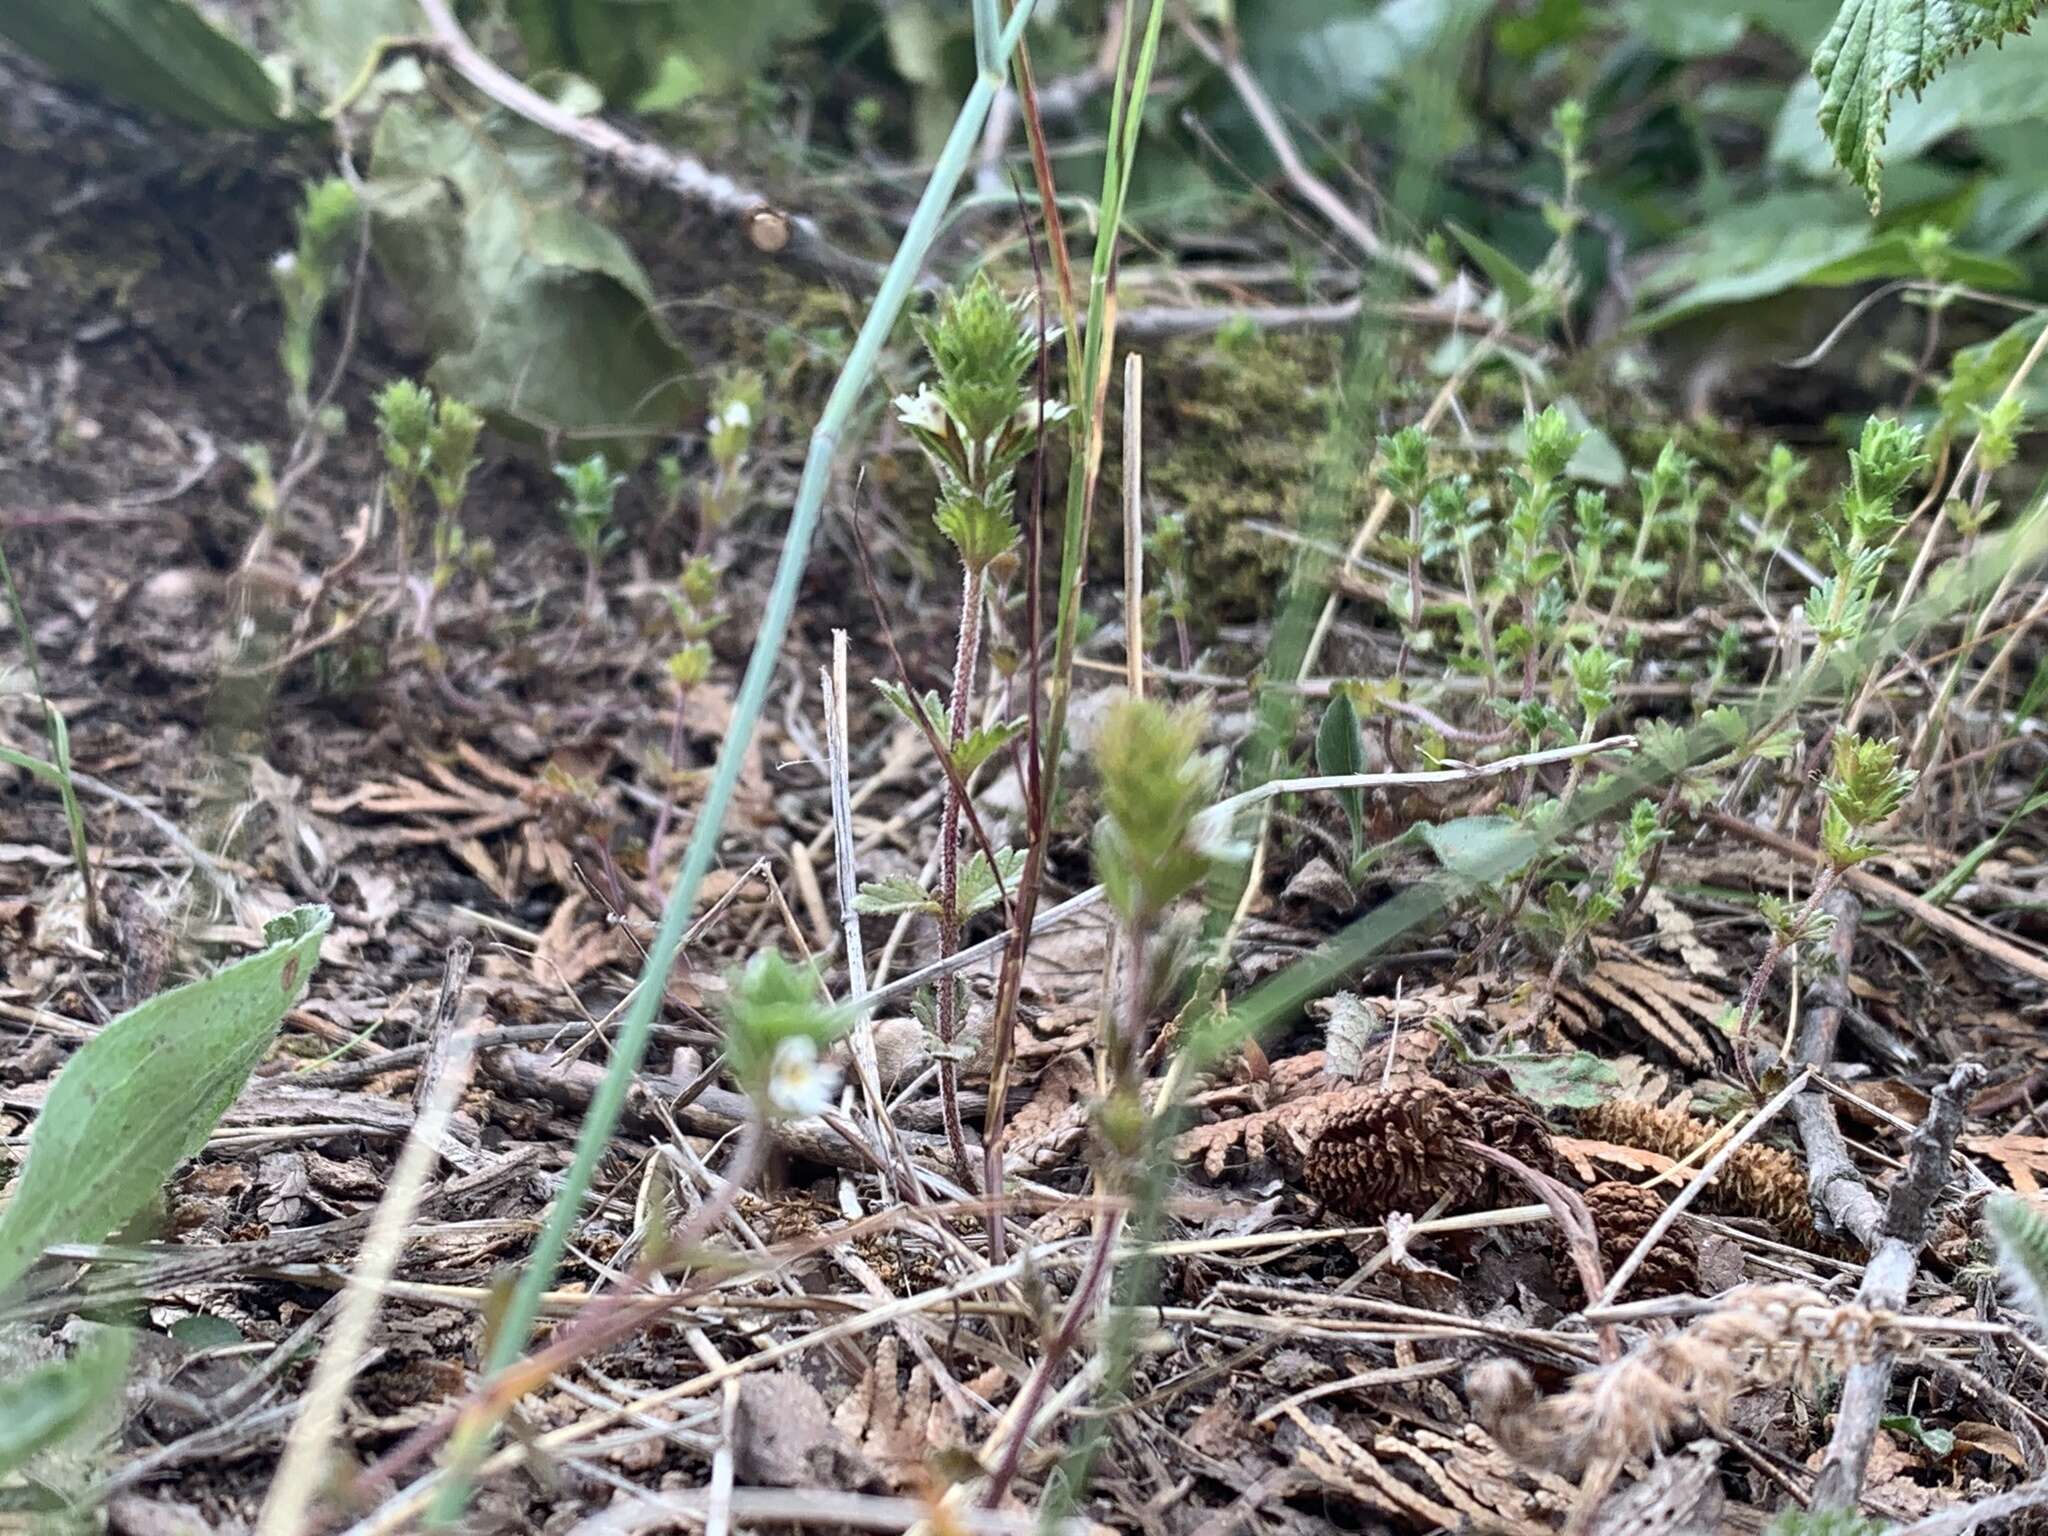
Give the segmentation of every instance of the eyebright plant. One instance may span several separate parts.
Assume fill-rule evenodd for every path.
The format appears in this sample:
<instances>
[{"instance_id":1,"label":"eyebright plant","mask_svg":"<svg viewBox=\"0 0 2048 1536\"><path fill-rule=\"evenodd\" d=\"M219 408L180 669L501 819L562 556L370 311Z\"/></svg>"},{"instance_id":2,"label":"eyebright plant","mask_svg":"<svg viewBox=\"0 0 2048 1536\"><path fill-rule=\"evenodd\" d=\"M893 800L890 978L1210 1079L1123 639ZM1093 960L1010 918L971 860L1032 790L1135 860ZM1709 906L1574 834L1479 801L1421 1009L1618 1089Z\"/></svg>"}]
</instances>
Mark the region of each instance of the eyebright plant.
<instances>
[{"instance_id":1,"label":"eyebright plant","mask_svg":"<svg viewBox=\"0 0 2048 1536\"><path fill-rule=\"evenodd\" d=\"M765 385L759 373L740 369L723 377L713 392L705 430L713 471L701 494L698 548L704 550L718 530L730 524L740 512L749 486L746 472L749 452L759 425L765 398Z\"/></svg>"},{"instance_id":2,"label":"eyebright plant","mask_svg":"<svg viewBox=\"0 0 2048 1536\"><path fill-rule=\"evenodd\" d=\"M554 472L569 492L559 505L572 541L585 560L585 608L588 613L600 606L599 572L603 558L623 537L613 525L616 494L628 477L613 472L603 454L598 452L577 463L554 465Z\"/></svg>"},{"instance_id":3,"label":"eyebright plant","mask_svg":"<svg viewBox=\"0 0 2048 1536\"><path fill-rule=\"evenodd\" d=\"M940 958L957 953L963 924L977 909L1000 902L1022 864L1021 857L997 849L993 860L979 850L962 870L960 833L965 787L972 774L1025 729L1023 720L1002 720L976 728L975 681L981 659L981 635L991 573L1010 565L1019 534L1014 513L1016 467L1047 424L1066 415L1065 406L1038 400L1028 384L1039 347L1035 328L1026 325L1029 299L1007 300L985 273L941 299L935 313L917 323L934 379L895 401L898 416L930 463L939 482L934 521L956 552L962 572L959 622L950 696L916 695L893 683L879 685L890 703L941 746L947 772L940 831L938 891L902 881L864 887L856 908L868 913L928 912L938 924ZM949 982L940 986L934 1014L947 1137L962 1181L973 1183L957 1102L956 1041L963 1017L960 989Z\"/></svg>"},{"instance_id":4,"label":"eyebright plant","mask_svg":"<svg viewBox=\"0 0 2048 1536\"><path fill-rule=\"evenodd\" d=\"M838 1070L823 1059L826 1051L845 1029L842 1021L823 1003L815 974L769 950L756 955L730 982L724 1011L726 1066L763 1117L776 1121L822 1114L832 1102L838 1086Z\"/></svg>"},{"instance_id":5,"label":"eyebright plant","mask_svg":"<svg viewBox=\"0 0 2048 1536\"><path fill-rule=\"evenodd\" d=\"M272 262L272 280L284 309L284 321L280 342L280 361L287 378L292 418L303 422L309 415L314 336L322 312L342 281L350 236L357 230L361 209L354 190L341 178L331 178L307 187L296 221L296 243L292 250L280 253Z\"/></svg>"}]
</instances>

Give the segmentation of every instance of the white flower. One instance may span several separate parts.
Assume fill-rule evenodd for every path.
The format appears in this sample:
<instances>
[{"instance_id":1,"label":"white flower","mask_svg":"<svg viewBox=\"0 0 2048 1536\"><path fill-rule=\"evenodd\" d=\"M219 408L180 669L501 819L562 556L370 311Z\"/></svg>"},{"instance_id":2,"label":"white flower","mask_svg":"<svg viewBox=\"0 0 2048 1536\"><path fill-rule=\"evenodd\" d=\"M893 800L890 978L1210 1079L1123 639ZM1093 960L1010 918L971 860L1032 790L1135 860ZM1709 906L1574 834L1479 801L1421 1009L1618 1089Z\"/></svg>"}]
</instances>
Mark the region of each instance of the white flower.
<instances>
[{"instance_id":1,"label":"white flower","mask_svg":"<svg viewBox=\"0 0 2048 1536\"><path fill-rule=\"evenodd\" d=\"M295 252L283 251L274 257L271 266L274 273L280 277L288 276L295 271L297 264Z\"/></svg>"},{"instance_id":2,"label":"white flower","mask_svg":"<svg viewBox=\"0 0 2048 1536\"><path fill-rule=\"evenodd\" d=\"M743 399L734 399L729 401L713 420L711 424L713 431L729 428L744 431L750 429L753 423L751 409Z\"/></svg>"},{"instance_id":3,"label":"white flower","mask_svg":"<svg viewBox=\"0 0 2048 1536\"><path fill-rule=\"evenodd\" d=\"M807 1036L791 1036L778 1045L770 1066L767 1094L771 1106L779 1113L792 1118L805 1118L820 1115L832 1106L838 1090L840 1073L836 1067L819 1061L817 1042Z\"/></svg>"},{"instance_id":4,"label":"white flower","mask_svg":"<svg viewBox=\"0 0 2048 1536\"><path fill-rule=\"evenodd\" d=\"M899 419L905 425L941 435L946 431L948 421L944 407L937 395L927 386L921 386L916 395L899 395L893 400Z\"/></svg>"}]
</instances>

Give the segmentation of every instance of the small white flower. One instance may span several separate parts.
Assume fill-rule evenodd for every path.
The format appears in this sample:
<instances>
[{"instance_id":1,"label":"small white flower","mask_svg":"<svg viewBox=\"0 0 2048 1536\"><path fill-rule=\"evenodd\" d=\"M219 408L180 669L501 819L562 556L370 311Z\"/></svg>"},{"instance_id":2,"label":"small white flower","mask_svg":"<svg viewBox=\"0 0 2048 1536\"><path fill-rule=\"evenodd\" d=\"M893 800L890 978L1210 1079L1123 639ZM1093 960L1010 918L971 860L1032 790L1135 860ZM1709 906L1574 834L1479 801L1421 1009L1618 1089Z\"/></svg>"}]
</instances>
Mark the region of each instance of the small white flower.
<instances>
[{"instance_id":1,"label":"small white flower","mask_svg":"<svg viewBox=\"0 0 2048 1536\"><path fill-rule=\"evenodd\" d=\"M916 395L898 395L893 402L901 423L936 434L944 434L948 424L944 405L928 386L921 386Z\"/></svg>"},{"instance_id":2,"label":"small white flower","mask_svg":"<svg viewBox=\"0 0 2048 1536\"><path fill-rule=\"evenodd\" d=\"M819 1061L817 1043L807 1036L792 1036L779 1043L771 1063L767 1092L768 1101L776 1111L791 1118L804 1118L820 1115L830 1108L837 1094L840 1074L836 1067Z\"/></svg>"},{"instance_id":3,"label":"small white flower","mask_svg":"<svg viewBox=\"0 0 2048 1536\"><path fill-rule=\"evenodd\" d=\"M279 276L287 276L295 271L297 264L295 252L283 251L274 257L271 265L273 272Z\"/></svg>"},{"instance_id":4,"label":"small white flower","mask_svg":"<svg viewBox=\"0 0 2048 1536\"><path fill-rule=\"evenodd\" d=\"M753 424L751 409L743 399L730 400L712 421L713 431L727 428L747 431Z\"/></svg>"},{"instance_id":5,"label":"small white flower","mask_svg":"<svg viewBox=\"0 0 2048 1536\"><path fill-rule=\"evenodd\" d=\"M1021 430L1030 431L1061 421L1071 414L1071 409L1065 402L1049 399L1042 402L1034 398L1025 401L1016 414L1015 423Z\"/></svg>"}]
</instances>

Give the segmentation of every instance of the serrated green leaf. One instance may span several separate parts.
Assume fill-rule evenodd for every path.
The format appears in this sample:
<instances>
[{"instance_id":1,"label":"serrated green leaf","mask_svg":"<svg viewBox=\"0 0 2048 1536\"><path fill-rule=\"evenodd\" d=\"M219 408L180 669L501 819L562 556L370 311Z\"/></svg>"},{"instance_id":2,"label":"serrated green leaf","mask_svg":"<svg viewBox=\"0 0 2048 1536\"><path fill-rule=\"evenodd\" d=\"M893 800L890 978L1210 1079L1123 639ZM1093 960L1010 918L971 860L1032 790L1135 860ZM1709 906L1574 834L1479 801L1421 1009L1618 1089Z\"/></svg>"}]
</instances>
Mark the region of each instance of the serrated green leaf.
<instances>
[{"instance_id":1,"label":"serrated green leaf","mask_svg":"<svg viewBox=\"0 0 2048 1536\"><path fill-rule=\"evenodd\" d=\"M995 850L997 862L993 874L987 856L979 851L974 852L959 873L957 891L959 917L963 920L996 905L1005 892L1014 891L1025 864L1025 857L1021 852L1004 848Z\"/></svg>"},{"instance_id":2,"label":"serrated green leaf","mask_svg":"<svg viewBox=\"0 0 2048 1536\"><path fill-rule=\"evenodd\" d=\"M937 915L940 905L921 883L909 876L862 883L854 901L855 911L863 915L894 916L910 913L924 913Z\"/></svg>"},{"instance_id":3,"label":"serrated green leaf","mask_svg":"<svg viewBox=\"0 0 2048 1536\"><path fill-rule=\"evenodd\" d=\"M251 51L212 24L185 0L9 0L0 6L0 34L64 78L96 87L113 99L209 129L274 131L288 126L278 86Z\"/></svg>"},{"instance_id":4,"label":"serrated green leaf","mask_svg":"<svg viewBox=\"0 0 2048 1536\"><path fill-rule=\"evenodd\" d=\"M1818 121L1838 160L1876 209L1881 201L1878 180L1886 128L1894 99L1903 92L1923 90L1948 63L1971 49L2026 28L2039 0L1846 0L1813 57L1813 72L1821 87Z\"/></svg>"},{"instance_id":5,"label":"serrated green leaf","mask_svg":"<svg viewBox=\"0 0 2048 1536\"><path fill-rule=\"evenodd\" d=\"M975 730L950 749L956 771L964 780L1027 729L1028 722L1024 717Z\"/></svg>"},{"instance_id":6,"label":"serrated green leaf","mask_svg":"<svg viewBox=\"0 0 2048 1536\"><path fill-rule=\"evenodd\" d=\"M99 1242L143 1209L178 1164L202 1146L272 1042L282 1016L303 994L332 916L326 907L305 906L265 926L267 948L206 978L154 997L116 1019L76 1053L55 1081L37 1118L26 1160L0 1222L0 1292L12 1284L47 1247L59 1243Z\"/></svg>"},{"instance_id":7,"label":"serrated green leaf","mask_svg":"<svg viewBox=\"0 0 2048 1536\"><path fill-rule=\"evenodd\" d=\"M936 690L928 690L921 698L914 696L902 685L883 679L876 679L873 686L911 724L918 725L921 718L942 743L949 733L946 704Z\"/></svg>"},{"instance_id":8,"label":"serrated green leaf","mask_svg":"<svg viewBox=\"0 0 2048 1536\"><path fill-rule=\"evenodd\" d=\"M1609 1100L1619 1079L1616 1069L1604 1059L1582 1050L1562 1055L1504 1055L1473 1058L1476 1062L1505 1070L1519 1095L1540 1106L1564 1108L1589 1108Z\"/></svg>"},{"instance_id":9,"label":"serrated green leaf","mask_svg":"<svg viewBox=\"0 0 2048 1536\"><path fill-rule=\"evenodd\" d=\"M127 1330L103 1326L68 1359L45 1364L0 1383L0 1477L11 1473L39 1451L60 1441L80 1427L119 1390L130 1352L130 1335Z\"/></svg>"}]
</instances>

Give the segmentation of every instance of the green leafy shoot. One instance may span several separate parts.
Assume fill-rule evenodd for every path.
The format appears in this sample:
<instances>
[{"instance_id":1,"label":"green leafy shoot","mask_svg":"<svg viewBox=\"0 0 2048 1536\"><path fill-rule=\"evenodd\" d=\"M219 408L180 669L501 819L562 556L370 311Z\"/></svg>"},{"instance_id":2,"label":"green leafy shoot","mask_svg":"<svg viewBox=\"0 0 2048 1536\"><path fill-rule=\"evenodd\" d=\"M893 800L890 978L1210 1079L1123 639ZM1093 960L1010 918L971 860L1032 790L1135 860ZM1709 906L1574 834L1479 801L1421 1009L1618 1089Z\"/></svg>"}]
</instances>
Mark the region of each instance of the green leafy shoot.
<instances>
[{"instance_id":1,"label":"green leafy shoot","mask_svg":"<svg viewBox=\"0 0 2048 1536\"><path fill-rule=\"evenodd\" d=\"M996 864L992 867L986 854L977 849L959 870L957 896L961 921L997 905L1005 893L1014 890L1025 863L1025 856L1020 850L996 849Z\"/></svg>"},{"instance_id":2,"label":"green leafy shoot","mask_svg":"<svg viewBox=\"0 0 2048 1536\"><path fill-rule=\"evenodd\" d=\"M280 254L272 263L272 278L285 315L280 342L280 360L288 382L293 416L302 421L309 413L314 340L319 320L344 274L350 236L359 228L360 207L350 183L336 176L307 187L296 221L297 237L294 249Z\"/></svg>"},{"instance_id":3,"label":"green leafy shoot","mask_svg":"<svg viewBox=\"0 0 2048 1536\"><path fill-rule=\"evenodd\" d=\"M759 1111L773 1119L820 1113L830 1102L833 1074L820 1058L844 1030L846 1022L823 1001L815 971L795 965L771 950L758 953L731 981L724 1009L725 1059L736 1081L754 1100Z\"/></svg>"},{"instance_id":4,"label":"green leafy shoot","mask_svg":"<svg viewBox=\"0 0 2048 1536\"><path fill-rule=\"evenodd\" d=\"M1128 928L1142 932L1173 903L1200 885L1227 850L1219 845L1206 813L1214 802L1222 771L1220 761L1200 749L1206 720L1195 706L1171 709L1153 700L1124 698L1111 708L1095 752L1105 813L1096 830L1093 862L1110 904Z\"/></svg>"},{"instance_id":5,"label":"green leafy shoot","mask_svg":"<svg viewBox=\"0 0 2048 1536\"><path fill-rule=\"evenodd\" d=\"M1897 812L1918 775L1901 764L1896 743L1844 734L1834 740L1832 774L1823 783L1824 807L1821 839L1823 853L1838 870L1866 860L1876 850L1861 834L1888 820Z\"/></svg>"}]
</instances>

